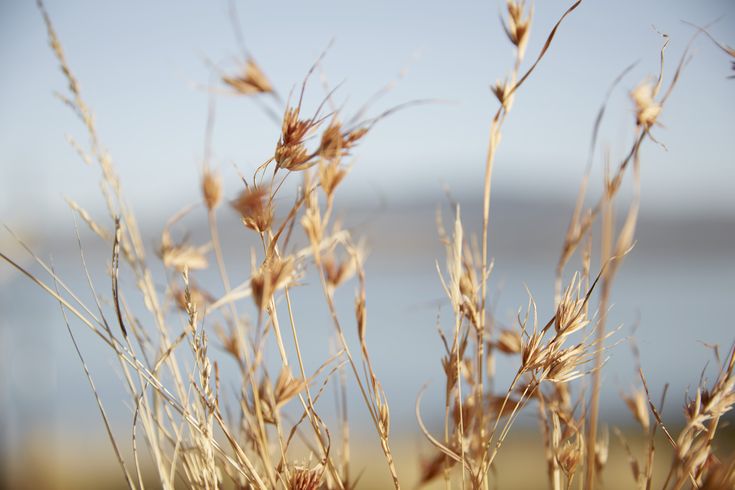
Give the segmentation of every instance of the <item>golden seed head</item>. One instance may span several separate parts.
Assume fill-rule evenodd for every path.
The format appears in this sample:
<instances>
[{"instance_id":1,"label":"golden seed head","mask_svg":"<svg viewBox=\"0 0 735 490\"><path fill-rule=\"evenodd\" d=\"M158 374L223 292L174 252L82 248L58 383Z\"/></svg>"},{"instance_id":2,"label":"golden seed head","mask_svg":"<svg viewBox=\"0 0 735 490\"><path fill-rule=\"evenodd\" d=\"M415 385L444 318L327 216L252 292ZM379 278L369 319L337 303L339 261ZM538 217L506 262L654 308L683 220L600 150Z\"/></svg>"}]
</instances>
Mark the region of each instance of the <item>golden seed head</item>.
<instances>
[{"instance_id":1,"label":"golden seed head","mask_svg":"<svg viewBox=\"0 0 735 490\"><path fill-rule=\"evenodd\" d=\"M189 285L189 297L187 301L185 290L177 289L173 292L173 297L177 307L183 312L191 311L200 312L209 304L213 302L213 297L205 291L193 285ZM191 303L191 308L190 310L188 303Z\"/></svg>"},{"instance_id":2,"label":"golden seed head","mask_svg":"<svg viewBox=\"0 0 735 490\"><path fill-rule=\"evenodd\" d=\"M546 350L541 344L542 336L540 333L533 333L526 339L522 341L521 353L522 365L523 369L527 371L538 369L541 365L544 359L544 354Z\"/></svg>"},{"instance_id":3,"label":"golden seed head","mask_svg":"<svg viewBox=\"0 0 735 490\"><path fill-rule=\"evenodd\" d=\"M269 81L256 63L252 59L245 62L245 67L244 74L239 76L231 77L226 76L222 78L222 82L235 90L238 94L245 95L251 95L261 93L269 93L273 92L273 88Z\"/></svg>"},{"instance_id":4,"label":"golden seed head","mask_svg":"<svg viewBox=\"0 0 735 490\"><path fill-rule=\"evenodd\" d=\"M270 189L266 186L250 186L245 189L236 199L231 202L231 206L240 214L243 224L248 228L261 233L267 230L271 227L274 212L272 204L270 200Z\"/></svg>"},{"instance_id":5,"label":"golden seed head","mask_svg":"<svg viewBox=\"0 0 735 490\"><path fill-rule=\"evenodd\" d=\"M386 399L385 394L378 383L376 387L376 406L378 414L378 427L382 438L387 439L390 431L390 415L389 406Z\"/></svg>"},{"instance_id":6,"label":"golden seed head","mask_svg":"<svg viewBox=\"0 0 735 490\"><path fill-rule=\"evenodd\" d=\"M502 82L498 80L491 88L493 93L506 111L510 111L514 99L514 95L511 91L512 87L510 83L506 80Z\"/></svg>"},{"instance_id":7,"label":"golden seed head","mask_svg":"<svg viewBox=\"0 0 735 490\"><path fill-rule=\"evenodd\" d=\"M635 89L630 92L630 96L636 108L636 121L638 125L648 129L656 123L662 109L661 105L654 100L655 94L655 89L652 83L648 81L644 81L638 85Z\"/></svg>"},{"instance_id":8,"label":"golden seed head","mask_svg":"<svg viewBox=\"0 0 735 490\"><path fill-rule=\"evenodd\" d=\"M338 160L334 160L327 163L320 162L318 175L321 187L328 198L333 196L337 186L338 186L347 174L347 170L339 165Z\"/></svg>"},{"instance_id":9,"label":"golden seed head","mask_svg":"<svg viewBox=\"0 0 735 490\"><path fill-rule=\"evenodd\" d=\"M573 475L582 456L583 451L582 438L578 436L576 441L566 441L558 450L556 457L560 467L568 478Z\"/></svg>"},{"instance_id":10,"label":"golden seed head","mask_svg":"<svg viewBox=\"0 0 735 490\"><path fill-rule=\"evenodd\" d=\"M334 119L323 133L318 150L319 155L323 160L332 161L338 160L345 156L349 155L350 150L366 135L369 129L365 127L361 127L350 131L344 131L338 120Z\"/></svg>"},{"instance_id":11,"label":"golden seed head","mask_svg":"<svg viewBox=\"0 0 735 490\"><path fill-rule=\"evenodd\" d=\"M521 352L522 341L520 333L514 330L506 329L502 329L499 334L498 339L493 345L502 352L508 354L517 354Z\"/></svg>"},{"instance_id":12,"label":"golden seed head","mask_svg":"<svg viewBox=\"0 0 735 490\"><path fill-rule=\"evenodd\" d=\"M303 120L299 119L299 108L288 108L283 116L281 135L276 147L274 158L278 168L283 168L292 171L297 171L304 170L310 167L315 163L314 154L310 154L304 144L305 139L309 136L318 125L318 123L310 119Z\"/></svg>"},{"instance_id":13,"label":"golden seed head","mask_svg":"<svg viewBox=\"0 0 735 490\"><path fill-rule=\"evenodd\" d=\"M557 335L561 337L569 335L580 330L589 324L585 304L585 298L581 291L581 284L576 274L565 291L557 307L554 325Z\"/></svg>"},{"instance_id":14,"label":"golden seed head","mask_svg":"<svg viewBox=\"0 0 735 490\"><path fill-rule=\"evenodd\" d=\"M369 128L365 127L361 127L353 130L348 133L344 139L344 146L346 149L350 149L365 136L369 132Z\"/></svg>"},{"instance_id":15,"label":"golden seed head","mask_svg":"<svg viewBox=\"0 0 735 490\"><path fill-rule=\"evenodd\" d=\"M367 310L364 296L361 295L356 298L355 303L355 312L359 339L364 343L365 339Z\"/></svg>"},{"instance_id":16,"label":"golden seed head","mask_svg":"<svg viewBox=\"0 0 735 490\"><path fill-rule=\"evenodd\" d=\"M223 349L230 354L236 359L241 359L242 357L241 340L235 328L231 328L230 332L226 332L220 325L216 324L214 326L215 332L222 345Z\"/></svg>"},{"instance_id":17,"label":"golden seed head","mask_svg":"<svg viewBox=\"0 0 735 490\"><path fill-rule=\"evenodd\" d=\"M277 380L274 390L274 398L276 407L280 407L299 394L306 386L306 382L300 378L295 380L287 368L283 368Z\"/></svg>"},{"instance_id":18,"label":"golden seed head","mask_svg":"<svg viewBox=\"0 0 735 490\"><path fill-rule=\"evenodd\" d=\"M318 246L322 241L324 230L321 215L317 206L311 203L307 208L302 217L301 224L312 246Z\"/></svg>"},{"instance_id":19,"label":"golden seed head","mask_svg":"<svg viewBox=\"0 0 735 490\"><path fill-rule=\"evenodd\" d=\"M275 292L279 289L285 286L291 281L294 270L294 261L292 257L288 257L284 259L274 256L264 262L259 269L251 278L251 287L252 295L256 305L260 310L264 310L270 302Z\"/></svg>"},{"instance_id":20,"label":"golden seed head","mask_svg":"<svg viewBox=\"0 0 735 490\"><path fill-rule=\"evenodd\" d=\"M581 343L568 348L557 349L547 348L544 360L545 368L549 370L545 379L553 383L563 383L571 381L584 375L584 373L579 370L589 359L587 355L585 344Z\"/></svg>"},{"instance_id":21,"label":"golden seed head","mask_svg":"<svg viewBox=\"0 0 735 490\"><path fill-rule=\"evenodd\" d=\"M297 171L304 170L311 167L313 164L313 159L303 144L286 145L279 143L276 149L274 156L278 168L281 168L292 171Z\"/></svg>"},{"instance_id":22,"label":"golden seed head","mask_svg":"<svg viewBox=\"0 0 735 490\"><path fill-rule=\"evenodd\" d=\"M322 134L321 140L318 152L320 157L326 160L330 161L338 159L342 156L342 152L345 145L345 142L339 122L333 121Z\"/></svg>"},{"instance_id":23,"label":"golden seed head","mask_svg":"<svg viewBox=\"0 0 735 490\"><path fill-rule=\"evenodd\" d=\"M322 464L310 469L304 466L295 466L292 470L292 475L289 484L289 490L316 490L321 486L323 474L323 469Z\"/></svg>"},{"instance_id":24,"label":"golden seed head","mask_svg":"<svg viewBox=\"0 0 735 490\"><path fill-rule=\"evenodd\" d=\"M475 271L468 262L463 262L463 270L459 280L459 289L461 294L467 298L473 299L477 296L478 288Z\"/></svg>"},{"instance_id":25,"label":"golden seed head","mask_svg":"<svg viewBox=\"0 0 735 490\"><path fill-rule=\"evenodd\" d=\"M180 272L186 269L205 269L208 265L208 261L201 249L187 246L177 246L160 251L163 262L166 267L172 268Z\"/></svg>"},{"instance_id":26,"label":"golden seed head","mask_svg":"<svg viewBox=\"0 0 735 490\"><path fill-rule=\"evenodd\" d=\"M324 256L323 261L323 268L328 286L332 288L336 288L355 274L355 260L351 257L341 261L337 261L333 254L329 253Z\"/></svg>"},{"instance_id":27,"label":"golden seed head","mask_svg":"<svg viewBox=\"0 0 735 490\"><path fill-rule=\"evenodd\" d=\"M173 269L179 272L187 270L204 269L208 267L208 260L206 256L209 246L195 247L184 243L178 244L174 244L171 240L167 230L162 237L162 242L158 254L162 261L165 267Z\"/></svg>"},{"instance_id":28,"label":"golden seed head","mask_svg":"<svg viewBox=\"0 0 735 490\"><path fill-rule=\"evenodd\" d=\"M622 397L623 399L636 421L640 424L644 431L648 431L650 422L649 417L649 413L648 400L647 396L643 390L636 390L630 395Z\"/></svg>"},{"instance_id":29,"label":"golden seed head","mask_svg":"<svg viewBox=\"0 0 735 490\"><path fill-rule=\"evenodd\" d=\"M216 173L206 168L204 171L202 178L202 192L205 204L209 210L215 209L221 201L222 191L222 186L221 177Z\"/></svg>"},{"instance_id":30,"label":"golden seed head","mask_svg":"<svg viewBox=\"0 0 735 490\"><path fill-rule=\"evenodd\" d=\"M531 23L533 15L533 8L529 9L524 19L523 15L525 8L525 1L507 0L508 20L508 24L502 23L509 40L517 47L519 58L523 58L530 34Z\"/></svg>"}]
</instances>

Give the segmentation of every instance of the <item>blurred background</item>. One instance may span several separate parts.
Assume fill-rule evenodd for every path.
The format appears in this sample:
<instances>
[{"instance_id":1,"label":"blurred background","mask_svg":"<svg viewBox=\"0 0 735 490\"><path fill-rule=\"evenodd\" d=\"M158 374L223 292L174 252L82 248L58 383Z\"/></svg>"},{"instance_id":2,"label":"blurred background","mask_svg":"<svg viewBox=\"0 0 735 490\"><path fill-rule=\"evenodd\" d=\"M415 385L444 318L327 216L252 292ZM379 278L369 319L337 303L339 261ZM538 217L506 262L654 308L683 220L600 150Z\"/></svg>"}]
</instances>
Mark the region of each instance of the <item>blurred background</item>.
<instances>
[{"instance_id":1,"label":"blurred background","mask_svg":"<svg viewBox=\"0 0 735 490\"><path fill-rule=\"evenodd\" d=\"M401 464L412 468L420 443L413 407L420 388L429 383L423 410L430 421L442 396L437 316L446 325L452 315L436 275L435 260L444 261L433 218L438 207L450 217L450 198L461 203L466 230L479 234L483 170L489 120L498 105L488 86L505 76L513 55L499 22L502 3L494 1L236 2L246 46L282 96L298 87L309 67L330 46L305 95L307 112L315 110L329 85L345 115L352 115L389 83L394 88L367 107L370 117L408 101L427 100L384 118L355 152L354 165L337 196L338 212L356 235L365 237L371 254L367 263L370 348L391 404L394 435L406 456ZM653 134L662 145L647 144L642 153L642 202L636 247L624 264L613 289L610 325L622 325L604 372L603 415L608 423L624 427L632 421L618 394L637 384L629 338L634 332L648 380L657 395L664 383L670 383L668 414L676 421L684 393L696 388L701 370L713 357L705 344L719 344L726 350L735 339L731 311L735 289L735 169L732 146L735 82L728 57L701 35ZM735 5L731 0L585 2L564 23L549 53L519 92L497 156L491 212L490 248L495 261L490 293L497 321L509 326L532 292L542 319L552 314L554 269L586 161L593 123L611 82L631 63L638 62L611 95L596 153L590 195L599 197L605 156L616 162L631 145L635 120L628 92L643 80L657 76L662 32L671 36L665 67L665 89L695 29L681 21L704 25L723 43L735 43ZM152 255L166 220L180 208L198 201L213 64L227 74L236 73L244 57L233 32L228 2L108 2L48 0L47 7L106 147L110 150ZM0 220L52 264L73 290L87 291L70 209L64 199L71 198L108 226L96 168L84 165L66 141L66 134L84 140L80 122L53 94L67 89L48 44L43 21L33 2L2 1L0 13ZM74 468L114 469L114 461L93 399L55 301L3 262L0 267L0 470L6 485L59 488ZM248 176L272 154L280 129L252 99L217 95L212 160L223 176L227 198L235 196L242 186L238 173ZM127 438L132 413L112 355L79 325L72 324L116 428ZM332 328L316 287L305 287L294 299L304 321L305 349L316 367ZM242 282L249 272L249 240L233 212L221 210L221 225L229 267ZM527 58L533 60L554 23L571 2L538 1ZM79 230L92 275L104 285L109 249L85 229ZM0 250L31 268L30 260L6 229L1 229ZM184 223L194 238L206 236L205 213L199 208ZM348 285L339 299L346 315L351 315L353 287ZM50 476L37 485L27 478L39 466ZM499 378L509 378L513 364L500 360ZM520 431L536 427L530 414ZM532 483L509 482L507 486L535 488ZM352 418L366 419L357 403ZM217 281L203 273L198 282Z\"/></svg>"}]
</instances>

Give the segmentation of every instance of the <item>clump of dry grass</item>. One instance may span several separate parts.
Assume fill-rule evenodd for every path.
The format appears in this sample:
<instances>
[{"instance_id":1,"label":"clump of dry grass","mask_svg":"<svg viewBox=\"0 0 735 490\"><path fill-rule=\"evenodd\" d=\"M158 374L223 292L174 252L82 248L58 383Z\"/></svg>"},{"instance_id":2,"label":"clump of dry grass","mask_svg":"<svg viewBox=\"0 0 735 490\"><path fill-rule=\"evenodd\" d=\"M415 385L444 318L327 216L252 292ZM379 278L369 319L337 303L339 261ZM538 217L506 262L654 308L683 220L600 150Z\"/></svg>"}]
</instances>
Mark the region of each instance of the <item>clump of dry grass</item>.
<instances>
[{"instance_id":1,"label":"clump of dry grass","mask_svg":"<svg viewBox=\"0 0 735 490\"><path fill-rule=\"evenodd\" d=\"M197 244L175 239L172 228L194 209L186 208L171 218L162 230L158 257L167 273L167 290L160 294L134 216L126 202L109 153L102 146L91 115L46 11L39 0L53 50L70 87L65 101L82 120L89 140L88 148L72 143L85 161L98 164L112 232L74 202L69 206L110 249L111 309L90 280L95 305L88 306L37 256L52 285L31 274L2 253L1 257L59 301L65 320L70 313L95 333L114 353L133 404L132 463L123 456L82 355L77 349L128 487L144 488L140 457L150 457L162 488L174 488L178 481L191 488L214 489L223 487L303 490L355 488L358 481L351 469L345 383L348 378L358 387L395 489L401 487L391 447L391 416L388 402L369 352L364 248L335 219L335 192L349 172L348 158L384 113L374 119L346 118L338 111L324 113L330 94L310 113L304 106L304 95L318 60L303 79L296 104L282 102L269 79L248 53L241 74L221 75L221 84L243 98L267 95L282 114L272 156L262 163L230 203L245 228L256 236L261 248L251 251L250 277L234 286L226 269L216 220L224 198L221 178L206 156L201 173L201 203L209 222L209 243ZM600 373L614 330L606 326L612 280L633 246L639 206L640 149L656 128L686 59L686 51L664 92L664 41L658 78L642 82L629 94L634 108L634 143L604 180L600 198L587 208L588 165L556 266L555 307L541 322L533 297L518 314L515 327L496 327L487 299L492 263L488 243L493 167L503 128L519 90L544 58L564 20L582 3L573 3L554 26L531 64L525 68L534 10L522 0L507 0L503 24L514 53L514 62L506 77L491 88L500 105L491 119L483 185L482 226L479 240L467 237L458 205L449 231L438 216L439 235L446 249L446 264L436 268L453 312L451 328L438 330L446 353L440 361L445 375L443 433L435 436L424 426L417 401L418 424L435 452L421 463L420 485L442 478L446 487L488 489L497 458L519 415L535 404L550 489L596 487L608 460L609 432L599 430ZM629 449L633 477L640 488L652 488L656 430L660 429L675 452L664 488L730 488L735 480L735 462L719 461L712 448L722 417L735 403L735 353L732 349L710 388L703 384L685 403L686 425L675 438L664 425L641 372L643 388L623 397L648 444L642 463ZM307 372L300 347L298 321L290 300L307 269L316 275L333 327L338 351L313 372ZM210 355L212 332L240 375L236 397L227 400L222 392L219 362ZM321 398L330 384L338 385L339 424L331 429L320 415ZM345 319L337 313L335 292L351 278L355 278L354 318ZM630 179L635 191L622 225L616 228L613 206L625 178ZM509 386L499 387L494 373L497 355L515 357L518 368ZM213 252L223 294L213 295L216 285L199 286L191 277L194 271L211 267L209 252ZM289 209L282 213L274 205L286 179L300 182ZM150 316L148 325L129 308L133 296L141 298ZM281 363L276 374L266 366L264 351L276 351ZM593 129L590 157L591 162L604 105ZM355 328L359 345L349 343L344 328ZM580 378L592 377L589 393L579 387ZM579 269L570 276L564 272L575 259ZM593 256L593 237L601 243L599 256ZM300 249L294 243L298 226L302 230ZM121 278L136 288L120 288ZM148 450L141 452L139 431ZM256 318L246 318L248 303Z\"/></svg>"},{"instance_id":2,"label":"clump of dry grass","mask_svg":"<svg viewBox=\"0 0 735 490\"><path fill-rule=\"evenodd\" d=\"M439 275L455 314L452 328L446 333L439 331L447 353L441 363L446 375L444 435L434 437L421 422L421 429L438 453L423 464L422 482L443 478L450 488L453 467L471 488L488 488L488 474L518 414L534 400L537 405L551 489L571 488L579 472L578 486L591 489L598 484L609 453L608 431L599 432L600 375L609 338L616 332L605 328L612 281L623 260L633 247L639 206L640 148L646 140L656 141L652 134L686 61L688 49L682 57L665 92L663 62L668 40L666 36L661 52L661 68L655 81L645 80L629 93L634 107L635 142L612 174L607 173L600 199L588 209L584 206L597 131L606 105L602 105L594 128L588 167L563 244L556 270L556 310L546 322L539 325L535 302L530 298L525 314L519 314L517 330L505 328L495 332L487 307L487 283L492 269L488 262L488 228L492 170L504 123L520 86L528 79L549 48L562 21L580 4L573 3L550 32L537 58L525 72L521 72L534 11L522 1L508 0L504 27L515 53L515 62L509 74L491 88L500 105L491 122L486 165L480 250L466 236L457 206L452 233L447 232L439 219L439 232L446 248L446 267ZM691 421L679 441L671 441L677 454L671 471L678 479L674 489L690 482L695 489L703 485L702 469L709 453L703 441L693 454L693 430ZM624 399L645 433L650 433L649 453L644 472L636 462L633 476L642 487L650 488L653 468L653 437L661 419L651 428L649 424L649 403L640 392ZM510 385L498 392L494 390L494 356L498 353L518 357L518 369ZM613 204L630 169L635 193L621 227L616 230ZM592 275L592 243L598 222L601 248L598 271ZM564 271L573 257L578 256L581 266L564 288ZM593 378L589 399L583 389L572 390L574 382L589 375ZM729 407L732 388L723 380L717 383L724 403ZM713 417L692 409L690 420ZM614 83L614 87L631 68L627 68Z\"/></svg>"}]
</instances>

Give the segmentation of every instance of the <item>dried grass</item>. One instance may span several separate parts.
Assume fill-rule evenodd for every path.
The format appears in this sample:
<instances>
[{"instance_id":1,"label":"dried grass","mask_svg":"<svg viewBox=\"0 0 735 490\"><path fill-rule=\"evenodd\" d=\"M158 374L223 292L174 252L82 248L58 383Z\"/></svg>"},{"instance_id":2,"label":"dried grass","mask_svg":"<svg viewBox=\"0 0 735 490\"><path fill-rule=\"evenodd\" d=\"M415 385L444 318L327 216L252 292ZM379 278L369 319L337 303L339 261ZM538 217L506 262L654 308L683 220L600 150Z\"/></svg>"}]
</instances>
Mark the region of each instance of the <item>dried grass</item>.
<instances>
[{"instance_id":1,"label":"dried grass","mask_svg":"<svg viewBox=\"0 0 735 490\"><path fill-rule=\"evenodd\" d=\"M170 278L164 295L156 288L135 217L127 205L110 156L102 147L93 121L43 4L39 1L52 49L68 82L68 94L61 99L79 116L87 132L89 148L71 142L85 162L98 165L112 232L73 201L68 204L111 250L110 276L114 319L90 279L95 306L87 307L39 257L32 255L50 276L44 281L2 253L1 257L58 301L73 340L68 314L77 318L109 347L117 360L134 407L132 462L124 459L81 352L77 349L128 487L143 488L140 431L161 487L219 488L352 489L360 478L353 478L345 383L356 383L373 426L393 486L402 487L391 449L391 409L369 354L364 250L334 218L335 192L349 172L346 160L383 114L374 119L344 118L338 111L321 114L330 96L307 117L302 99L315 64L304 79L296 105L283 104L265 73L248 54L241 74L221 77L221 84L243 97L270 95L268 113L283 113L273 155L261 165L230 204L248 230L257 236L262 248L251 252L250 279L233 288L225 266L216 219L223 198L222 179L205 158L200 194L210 225L210 243L195 245L173 239L172 228L191 208L172 217L162 231L158 255ZM519 415L535 403L550 489L597 487L608 460L609 434L599 430L600 372L615 329L606 326L612 280L634 245L640 195L640 148L650 140L689 54L686 50L663 96L665 39L658 78L643 81L629 94L634 108L634 145L606 177L599 200L585 207L589 173L585 174L556 269L555 309L541 322L532 296L513 328L494 329L487 299L492 267L488 245L492 173L504 123L522 86L540 64L565 18L581 4L579 0L566 10L548 35L531 66L523 69L535 12L522 0L508 0L503 25L516 58L507 76L491 88L500 105L491 119L483 185L482 225L479 248L465 231L457 205L450 233L438 218L439 235L446 249L446 266L436 266L454 315L450 327L438 330L446 352L440 361L445 375L443 434L433 435L422 422L419 397L416 409L419 426L435 452L421 461L419 485L442 479L446 488L488 489L499 453ZM703 383L684 404L685 427L675 436L663 424L659 405L653 403L641 370L642 388L622 397L647 442L641 459L625 443L633 476L639 488L732 488L735 483L735 459L724 461L715 454L714 443L722 417L735 405L735 348L730 350L713 385ZM318 276L324 302L334 327L337 352L313 373L306 372L291 300L301 275L310 267ZM221 388L218 363L209 355L211 332L240 372L238 393L226 402ZM656 432L660 429L674 450L666 481L653 483ZM189 278L193 270L210 268L209 253L213 250L224 293L217 297ZM328 428L318 411L326 386L337 384L340 424ZM354 319L337 314L335 291L355 276ZM623 181L630 178L635 191L621 227L616 228L613 208ZM517 371L508 387L497 386L494 363L497 353L517 359ZM286 179L301 179L293 206L281 217L273 205ZM134 316L128 306L132 295L142 298L150 315L148 326ZM265 365L263 351L271 347L280 355L280 370L275 376ZM301 225L305 242L301 251L291 252L292 229ZM255 323L244 319L246 297L251 297L258 315ZM359 345L350 344L343 328L354 320ZM172 302L182 316L181 328L175 327L166 308ZM579 268L565 284L565 271L575 258ZM594 152L603 106L594 127L590 155ZM296 407L302 415L294 422L285 412L286 406ZM124 274L137 288L123 290L118 277ZM580 390L579 379L592 377L591 391ZM593 260L592 241L596 233L602 246ZM300 445L308 451L309 463L303 463ZM281 323L284 302L288 313L286 323ZM732 49L716 44L731 57ZM297 356L288 355L287 342Z\"/></svg>"}]
</instances>

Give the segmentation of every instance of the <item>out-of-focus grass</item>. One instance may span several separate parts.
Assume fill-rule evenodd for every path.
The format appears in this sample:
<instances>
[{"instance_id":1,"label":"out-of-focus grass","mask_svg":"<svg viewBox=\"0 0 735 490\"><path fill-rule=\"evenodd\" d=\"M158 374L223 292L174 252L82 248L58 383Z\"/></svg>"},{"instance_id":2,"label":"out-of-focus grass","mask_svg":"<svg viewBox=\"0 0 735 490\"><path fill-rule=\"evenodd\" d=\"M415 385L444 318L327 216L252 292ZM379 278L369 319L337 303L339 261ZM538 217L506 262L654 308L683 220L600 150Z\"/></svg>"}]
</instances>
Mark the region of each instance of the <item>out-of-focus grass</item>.
<instances>
[{"instance_id":1,"label":"out-of-focus grass","mask_svg":"<svg viewBox=\"0 0 735 490\"><path fill-rule=\"evenodd\" d=\"M0 480L0 485L13 490L37 489L60 490L89 490L103 488L113 490L127 488L123 477L111 458L107 446L91 446L80 440L69 439L66 452L59 454L51 454L43 440L36 439L22 456L24 463L22 467L11 469L10 478L5 481ZM544 471L545 461L537 432L522 428L509 439L497 459L495 470L491 472L491 488L518 489L538 489L547 488L548 480ZM378 490L390 487L390 479L384 468L384 460L379 448L371 444L356 444L353 448L353 471L355 475L361 474L361 488ZM625 449L611 428L609 458L601 485L606 490L629 489L634 487L629 459ZM426 454L427 446L422 439L410 440L396 439L395 450L398 469L406 480L408 488L413 488L419 477L419 462L421 454ZM654 468L654 488L660 487L666 477L673 451L661 432L656 441L656 464ZM645 441L637 429L625 429L624 436L634 454L642 458L645 451ZM729 454L735 447L735 431L728 426L721 434L722 447L717 447L722 454ZM146 485L155 488L159 485L151 467L143 473ZM443 481L439 480L422 488L439 489L444 487Z\"/></svg>"}]
</instances>

